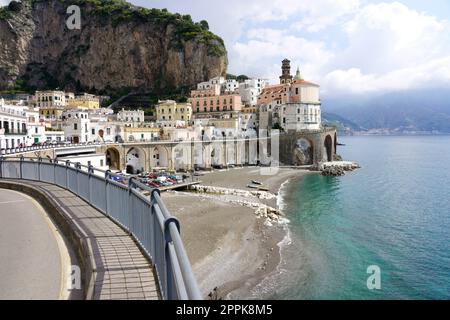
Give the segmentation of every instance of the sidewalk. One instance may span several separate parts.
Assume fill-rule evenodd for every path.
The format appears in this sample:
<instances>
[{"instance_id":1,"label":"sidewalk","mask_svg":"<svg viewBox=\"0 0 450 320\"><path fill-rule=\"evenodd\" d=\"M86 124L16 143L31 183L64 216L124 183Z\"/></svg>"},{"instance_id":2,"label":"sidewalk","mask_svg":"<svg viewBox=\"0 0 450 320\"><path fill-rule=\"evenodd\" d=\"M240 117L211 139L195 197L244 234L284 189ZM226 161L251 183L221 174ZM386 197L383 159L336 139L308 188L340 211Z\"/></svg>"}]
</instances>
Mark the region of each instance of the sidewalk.
<instances>
[{"instance_id":1,"label":"sidewalk","mask_svg":"<svg viewBox=\"0 0 450 320\"><path fill-rule=\"evenodd\" d=\"M97 300L123 299L128 300L155 300L160 298L158 286L155 279L152 266L129 234L100 212L92 207L83 200L70 192L57 186L40 182L17 180L1 180L2 184L12 184L35 189L49 198L55 203L60 214L75 227L89 248L90 255L89 259L93 269L94 277L92 299Z\"/></svg>"}]
</instances>

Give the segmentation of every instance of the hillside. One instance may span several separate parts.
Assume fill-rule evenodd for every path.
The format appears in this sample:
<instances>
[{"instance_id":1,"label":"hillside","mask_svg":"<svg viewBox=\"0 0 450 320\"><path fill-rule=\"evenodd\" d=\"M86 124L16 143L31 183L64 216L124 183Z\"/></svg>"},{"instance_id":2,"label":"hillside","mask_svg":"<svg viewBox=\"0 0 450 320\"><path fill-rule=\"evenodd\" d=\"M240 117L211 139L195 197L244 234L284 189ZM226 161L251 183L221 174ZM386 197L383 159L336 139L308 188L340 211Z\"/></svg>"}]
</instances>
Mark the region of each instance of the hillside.
<instances>
[{"instance_id":1,"label":"hillside","mask_svg":"<svg viewBox=\"0 0 450 320\"><path fill-rule=\"evenodd\" d=\"M0 9L0 90L22 89L26 90L56 88L79 91L87 91L114 95L137 91L154 92L171 92L192 86L211 77L226 74L227 64L227 53L222 39L208 30L208 22L194 23L189 15L172 14L164 10L137 7L121 0L24 0L20 2L14 1L8 6ZM67 7L76 3L81 9L81 29L69 30L66 25Z\"/></svg>"}]
</instances>

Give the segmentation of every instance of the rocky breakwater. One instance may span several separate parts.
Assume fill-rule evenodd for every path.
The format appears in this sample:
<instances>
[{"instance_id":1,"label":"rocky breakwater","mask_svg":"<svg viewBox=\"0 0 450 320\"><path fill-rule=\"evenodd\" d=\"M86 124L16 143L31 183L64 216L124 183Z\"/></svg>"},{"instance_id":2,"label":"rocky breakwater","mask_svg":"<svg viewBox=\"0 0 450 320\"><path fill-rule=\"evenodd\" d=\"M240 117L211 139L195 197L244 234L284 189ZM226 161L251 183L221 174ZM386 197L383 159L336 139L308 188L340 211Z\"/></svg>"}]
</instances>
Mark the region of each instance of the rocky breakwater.
<instances>
[{"instance_id":1,"label":"rocky breakwater","mask_svg":"<svg viewBox=\"0 0 450 320\"><path fill-rule=\"evenodd\" d=\"M251 191L211 186L199 185L193 185L188 188L192 191L211 197L220 197L220 200L237 204L254 209L255 215L259 218L265 219L265 225L270 226L274 224L284 224L288 222L281 211L258 201L259 200L274 200L278 197L270 192L262 191Z\"/></svg>"},{"instance_id":2,"label":"rocky breakwater","mask_svg":"<svg viewBox=\"0 0 450 320\"><path fill-rule=\"evenodd\" d=\"M346 174L346 172L353 171L361 167L356 162L346 161L335 161L333 162L328 162L322 163L318 165L317 170L320 171L323 176L342 176Z\"/></svg>"}]
</instances>

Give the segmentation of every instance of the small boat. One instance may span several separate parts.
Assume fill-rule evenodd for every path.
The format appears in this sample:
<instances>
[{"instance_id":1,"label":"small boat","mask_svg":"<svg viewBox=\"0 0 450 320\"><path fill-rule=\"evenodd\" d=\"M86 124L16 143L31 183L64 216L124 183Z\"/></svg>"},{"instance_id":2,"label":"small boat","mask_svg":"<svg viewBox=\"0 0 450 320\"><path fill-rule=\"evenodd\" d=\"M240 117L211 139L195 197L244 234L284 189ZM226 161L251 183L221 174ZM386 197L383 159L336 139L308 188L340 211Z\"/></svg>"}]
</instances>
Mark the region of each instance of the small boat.
<instances>
[{"instance_id":1,"label":"small boat","mask_svg":"<svg viewBox=\"0 0 450 320\"><path fill-rule=\"evenodd\" d=\"M269 191L269 188L262 186L261 186L257 188L259 189L257 190L264 191Z\"/></svg>"},{"instance_id":2,"label":"small boat","mask_svg":"<svg viewBox=\"0 0 450 320\"><path fill-rule=\"evenodd\" d=\"M252 184L248 184L247 186L248 188L257 189L260 187L257 185Z\"/></svg>"},{"instance_id":3,"label":"small boat","mask_svg":"<svg viewBox=\"0 0 450 320\"><path fill-rule=\"evenodd\" d=\"M257 180L252 180L252 183L256 185L262 185L262 182L256 181Z\"/></svg>"}]
</instances>

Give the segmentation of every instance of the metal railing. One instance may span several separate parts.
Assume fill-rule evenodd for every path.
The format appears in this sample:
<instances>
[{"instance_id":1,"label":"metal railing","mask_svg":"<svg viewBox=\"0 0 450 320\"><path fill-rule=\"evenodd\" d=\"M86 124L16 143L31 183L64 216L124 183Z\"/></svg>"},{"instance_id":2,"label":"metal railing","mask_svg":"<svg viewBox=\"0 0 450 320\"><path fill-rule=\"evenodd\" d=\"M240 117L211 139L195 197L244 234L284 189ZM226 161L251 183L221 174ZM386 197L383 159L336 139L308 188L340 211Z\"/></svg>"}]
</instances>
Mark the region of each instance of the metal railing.
<instances>
[{"instance_id":1,"label":"metal railing","mask_svg":"<svg viewBox=\"0 0 450 320\"><path fill-rule=\"evenodd\" d=\"M0 157L0 179L21 179L45 182L65 188L86 201L118 224L132 235L145 253L151 260L156 272L162 298L168 300L199 300L203 299L195 278L186 252L180 236L180 225L177 219L170 214L163 202L158 189L153 189L139 182L133 178L129 179L127 185L119 182L125 182L122 176L76 163L38 158L18 159ZM145 196L142 191L149 191L151 196Z\"/></svg>"},{"instance_id":2,"label":"metal railing","mask_svg":"<svg viewBox=\"0 0 450 320\"><path fill-rule=\"evenodd\" d=\"M95 147L103 145L108 145L108 143L81 143L75 144L69 143L71 144L60 142L54 143L45 143L40 145L28 146L5 148L0 148L0 155L11 155L35 151L53 149L59 149L68 148L66 149L81 147L87 147L85 148Z\"/></svg>"}]
</instances>

